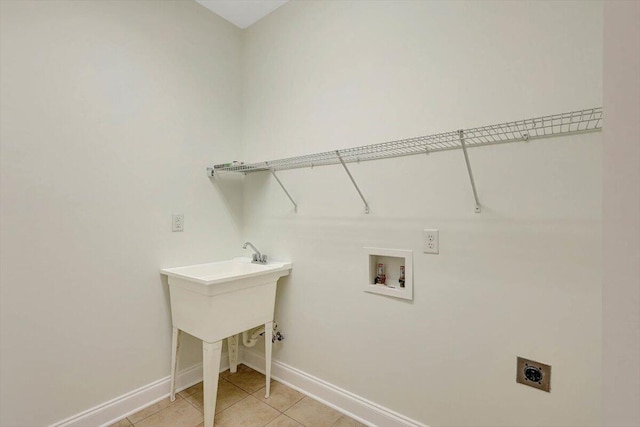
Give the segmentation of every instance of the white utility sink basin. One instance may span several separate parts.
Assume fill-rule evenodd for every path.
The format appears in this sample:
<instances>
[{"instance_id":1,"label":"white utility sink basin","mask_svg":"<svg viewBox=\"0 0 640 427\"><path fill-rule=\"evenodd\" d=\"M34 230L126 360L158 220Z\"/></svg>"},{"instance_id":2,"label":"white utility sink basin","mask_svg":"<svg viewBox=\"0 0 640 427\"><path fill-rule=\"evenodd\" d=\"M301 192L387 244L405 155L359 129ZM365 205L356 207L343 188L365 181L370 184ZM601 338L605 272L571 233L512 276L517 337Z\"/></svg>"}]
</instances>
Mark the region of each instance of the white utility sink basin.
<instances>
[{"instance_id":1,"label":"white utility sink basin","mask_svg":"<svg viewBox=\"0 0 640 427\"><path fill-rule=\"evenodd\" d=\"M291 263L275 262L270 262L267 264L258 264L252 263L250 258L235 258L231 260L193 265L189 266L163 269L160 272L166 275L205 285L211 285L230 281L234 281L250 277L283 271L287 271L286 275L291 268Z\"/></svg>"},{"instance_id":2,"label":"white utility sink basin","mask_svg":"<svg viewBox=\"0 0 640 427\"><path fill-rule=\"evenodd\" d=\"M274 310L277 282L279 278L288 275L291 269L291 262L269 262L265 264L254 263L248 258L235 258L231 260L180 267L161 269L161 273L168 276L173 328L172 353L171 400L175 400L175 378L178 361L180 330L203 340L203 353L204 411L205 427L213 427L222 341L228 337L229 351L229 360L232 373L236 371L237 362L238 334L244 331L265 324L266 397L269 397L270 389L271 354Z\"/></svg>"}]
</instances>

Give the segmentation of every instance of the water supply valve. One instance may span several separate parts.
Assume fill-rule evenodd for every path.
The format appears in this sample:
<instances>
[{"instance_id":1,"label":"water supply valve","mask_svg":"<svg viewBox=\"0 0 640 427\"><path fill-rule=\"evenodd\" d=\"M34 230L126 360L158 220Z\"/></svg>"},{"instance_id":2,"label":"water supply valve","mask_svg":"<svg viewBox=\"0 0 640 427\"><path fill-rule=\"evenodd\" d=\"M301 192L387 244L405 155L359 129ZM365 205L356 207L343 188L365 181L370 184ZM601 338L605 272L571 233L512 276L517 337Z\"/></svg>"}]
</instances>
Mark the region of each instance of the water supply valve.
<instances>
[{"instance_id":1,"label":"water supply valve","mask_svg":"<svg viewBox=\"0 0 640 427\"><path fill-rule=\"evenodd\" d=\"M279 341L285 340L284 339L285 337L278 331L274 331L273 337L272 338L272 342Z\"/></svg>"}]
</instances>

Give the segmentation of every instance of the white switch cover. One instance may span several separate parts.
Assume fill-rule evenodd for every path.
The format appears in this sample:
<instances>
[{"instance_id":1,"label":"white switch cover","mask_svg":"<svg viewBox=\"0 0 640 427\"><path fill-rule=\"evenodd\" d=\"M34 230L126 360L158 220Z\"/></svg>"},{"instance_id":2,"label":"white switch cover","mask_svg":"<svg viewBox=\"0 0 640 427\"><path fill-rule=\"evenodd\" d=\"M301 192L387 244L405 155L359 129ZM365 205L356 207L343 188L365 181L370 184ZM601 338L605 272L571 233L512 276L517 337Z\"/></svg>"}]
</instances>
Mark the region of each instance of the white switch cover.
<instances>
[{"instance_id":1,"label":"white switch cover","mask_svg":"<svg viewBox=\"0 0 640 427\"><path fill-rule=\"evenodd\" d=\"M182 214L173 214L172 229L173 232L180 232L184 231L184 215Z\"/></svg>"},{"instance_id":2,"label":"white switch cover","mask_svg":"<svg viewBox=\"0 0 640 427\"><path fill-rule=\"evenodd\" d=\"M423 252L431 254L439 254L439 230L435 229L423 229Z\"/></svg>"}]
</instances>

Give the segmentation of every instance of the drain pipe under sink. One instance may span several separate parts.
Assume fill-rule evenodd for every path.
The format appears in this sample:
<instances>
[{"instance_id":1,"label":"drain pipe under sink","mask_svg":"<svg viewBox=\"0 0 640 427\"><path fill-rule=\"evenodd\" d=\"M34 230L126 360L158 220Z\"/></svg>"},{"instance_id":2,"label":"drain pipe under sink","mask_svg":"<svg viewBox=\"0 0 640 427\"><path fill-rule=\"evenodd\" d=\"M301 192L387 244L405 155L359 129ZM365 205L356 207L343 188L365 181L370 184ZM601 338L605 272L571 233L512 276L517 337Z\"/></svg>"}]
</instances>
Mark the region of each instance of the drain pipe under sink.
<instances>
[{"instance_id":1,"label":"drain pipe under sink","mask_svg":"<svg viewBox=\"0 0 640 427\"><path fill-rule=\"evenodd\" d=\"M242 332L242 341L244 346L249 348L255 346L260 336L265 334L265 327L266 326L262 325ZM273 331L272 342L284 340L284 335L279 331L277 322L274 320L273 327Z\"/></svg>"},{"instance_id":2,"label":"drain pipe under sink","mask_svg":"<svg viewBox=\"0 0 640 427\"><path fill-rule=\"evenodd\" d=\"M259 336L265 332L265 327L264 325L245 331L243 331L242 336L242 341L244 346L249 348L255 346L258 340Z\"/></svg>"}]
</instances>

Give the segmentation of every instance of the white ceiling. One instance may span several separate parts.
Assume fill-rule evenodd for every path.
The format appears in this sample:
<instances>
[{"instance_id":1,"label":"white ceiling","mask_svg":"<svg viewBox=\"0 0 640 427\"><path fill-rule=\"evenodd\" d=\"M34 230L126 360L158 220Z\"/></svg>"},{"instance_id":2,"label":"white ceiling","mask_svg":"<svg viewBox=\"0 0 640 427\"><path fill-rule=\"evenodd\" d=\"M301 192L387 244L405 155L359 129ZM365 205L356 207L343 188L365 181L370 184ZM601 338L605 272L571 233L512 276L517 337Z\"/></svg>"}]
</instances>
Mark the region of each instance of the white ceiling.
<instances>
[{"instance_id":1,"label":"white ceiling","mask_svg":"<svg viewBox=\"0 0 640 427\"><path fill-rule=\"evenodd\" d=\"M248 27L287 2L289 0L194 0L230 22L243 29Z\"/></svg>"}]
</instances>

